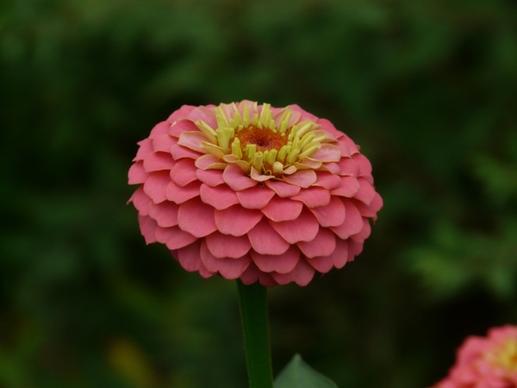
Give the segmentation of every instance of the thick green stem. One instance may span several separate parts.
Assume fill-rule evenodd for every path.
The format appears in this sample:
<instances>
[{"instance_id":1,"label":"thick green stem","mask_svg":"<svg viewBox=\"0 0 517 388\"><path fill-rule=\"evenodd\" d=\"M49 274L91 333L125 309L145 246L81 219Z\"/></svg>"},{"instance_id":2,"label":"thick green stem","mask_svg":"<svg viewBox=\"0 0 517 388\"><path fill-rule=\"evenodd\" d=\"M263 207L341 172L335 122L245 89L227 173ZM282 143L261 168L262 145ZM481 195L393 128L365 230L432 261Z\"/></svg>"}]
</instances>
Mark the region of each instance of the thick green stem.
<instances>
[{"instance_id":1,"label":"thick green stem","mask_svg":"<svg viewBox=\"0 0 517 388\"><path fill-rule=\"evenodd\" d=\"M270 345L268 316L267 289L259 285L253 285L247 286L238 281L238 286L243 333L244 335L244 344L249 383L249 388L272 388L273 384Z\"/></svg>"}]
</instances>

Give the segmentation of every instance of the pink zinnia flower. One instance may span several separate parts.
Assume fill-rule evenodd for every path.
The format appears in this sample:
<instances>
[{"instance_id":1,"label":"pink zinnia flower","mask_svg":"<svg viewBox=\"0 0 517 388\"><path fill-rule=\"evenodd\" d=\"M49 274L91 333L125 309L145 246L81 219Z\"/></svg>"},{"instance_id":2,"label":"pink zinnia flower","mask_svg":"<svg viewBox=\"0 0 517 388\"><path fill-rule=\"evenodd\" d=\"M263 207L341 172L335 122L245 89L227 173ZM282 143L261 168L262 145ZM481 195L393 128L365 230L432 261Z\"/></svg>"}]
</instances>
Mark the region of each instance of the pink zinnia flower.
<instances>
[{"instance_id":1,"label":"pink zinnia flower","mask_svg":"<svg viewBox=\"0 0 517 388\"><path fill-rule=\"evenodd\" d=\"M494 328L490 330L487 337L469 337L460 348L458 352L456 363L451 370L447 378L438 384L435 388L517 388L517 326L502 326L504 327Z\"/></svg>"},{"instance_id":2,"label":"pink zinnia flower","mask_svg":"<svg viewBox=\"0 0 517 388\"><path fill-rule=\"evenodd\" d=\"M159 242L166 245L184 269L208 277L218 274L228 279L241 279L244 284L259 283L266 286L294 282L301 286L309 284L316 272L325 273L334 268L341 268L362 251L364 241L370 234L370 224L382 206L382 199L374 189L371 164L352 140L334 127L330 121L316 117L295 105L279 108L247 101L237 103L203 106L183 106L153 128L149 137L139 142L139 149L129 172L129 183L139 185L130 200L138 211L140 229L147 243Z\"/></svg>"}]
</instances>

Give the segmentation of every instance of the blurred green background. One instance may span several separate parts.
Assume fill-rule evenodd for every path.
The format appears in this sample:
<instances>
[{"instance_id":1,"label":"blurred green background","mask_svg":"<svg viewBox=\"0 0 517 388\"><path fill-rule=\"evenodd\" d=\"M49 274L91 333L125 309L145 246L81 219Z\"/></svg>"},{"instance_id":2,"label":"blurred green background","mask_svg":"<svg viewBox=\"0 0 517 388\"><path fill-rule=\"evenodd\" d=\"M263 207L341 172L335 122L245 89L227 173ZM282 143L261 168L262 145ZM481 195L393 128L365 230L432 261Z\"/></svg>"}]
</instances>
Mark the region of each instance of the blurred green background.
<instances>
[{"instance_id":1,"label":"blurred green background","mask_svg":"<svg viewBox=\"0 0 517 388\"><path fill-rule=\"evenodd\" d=\"M162 246L146 247L138 231L135 212L125 204L131 192L125 177L138 142L160 120L184 103L202 104L248 98L280 105L296 102L313 113L329 118L358 142L373 164L377 186L386 203L363 254L353 264L314 281L308 288L282 287L270 291L275 371L279 370L295 352L300 352L312 366L334 379L341 388L423 388L444 376L464 335L484 333L489 326L517 322L517 7L513 1L491 0L363 0L239 1L5 0L0 3L0 212L0 386L9 388L102 387L242 388L246 386L235 285L220 279L204 280L180 270Z\"/></svg>"}]
</instances>

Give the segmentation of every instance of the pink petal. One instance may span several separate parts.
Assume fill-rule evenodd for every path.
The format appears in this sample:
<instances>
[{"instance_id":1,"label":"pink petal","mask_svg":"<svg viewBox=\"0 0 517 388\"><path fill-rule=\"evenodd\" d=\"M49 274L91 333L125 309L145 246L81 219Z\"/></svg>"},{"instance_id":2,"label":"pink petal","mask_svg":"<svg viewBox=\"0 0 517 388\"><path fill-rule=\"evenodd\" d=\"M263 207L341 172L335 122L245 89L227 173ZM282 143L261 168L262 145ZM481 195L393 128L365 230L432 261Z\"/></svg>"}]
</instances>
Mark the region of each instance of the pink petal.
<instances>
[{"instance_id":1,"label":"pink petal","mask_svg":"<svg viewBox=\"0 0 517 388\"><path fill-rule=\"evenodd\" d=\"M288 183L305 188L309 187L317 181L317 176L314 170L300 170L295 173L291 175L287 175L283 177L283 180Z\"/></svg>"},{"instance_id":2,"label":"pink petal","mask_svg":"<svg viewBox=\"0 0 517 388\"><path fill-rule=\"evenodd\" d=\"M182 119L173 124L170 128L168 133L172 136L178 138L185 132L194 132L199 130L196 125L192 122L188 120Z\"/></svg>"},{"instance_id":3,"label":"pink petal","mask_svg":"<svg viewBox=\"0 0 517 388\"><path fill-rule=\"evenodd\" d=\"M312 159L319 160L325 162L338 162L341 158L341 152L338 146L331 144L324 144L313 154L311 156Z\"/></svg>"},{"instance_id":4,"label":"pink petal","mask_svg":"<svg viewBox=\"0 0 517 388\"><path fill-rule=\"evenodd\" d=\"M301 189L299 186L289 184L282 181L274 180L270 180L264 183L280 197L290 197L295 195L299 193Z\"/></svg>"},{"instance_id":5,"label":"pink petal","mask_svg":"<svg viewBox=\"0 0 517 388\"><path fill-rule=\"evenodd\" d=\"M196 175L199 180L204 183L210 186L214 187L224 183L224 181L222 177L222 172L219 170L208 170L196 169Z\"/></svg>"},{"instance_id":6,"label":"pink petal","mask_svg":"<svg viewBox=\"0 0 517 388\"><path fill-rule=\"evenodd\" d=\"M300 249L305 256L309 258L320 256L325 256L329 255L333 253L336 247L336 241L335 237L333 233L327 229L320 228L318 233L314 239L308 242L300 242L297 244Z\"/></svg>"},{"instance_id":7,"label":"pink petal","mask_svg":"<svg viewBox=\"0 0 517 388\"><path fill-rule=\"evenodd\" d=\"M217 232L206 237L205 241L209 250L212 254L214 256L218 258L237 258L245 256L251 248L251 245L247 236L236 237L222 234Z\"/></svg>"},{"instance_id":8,"label":"pink petal","mask_svg":"<svg viewBox=\"0 0 517 388\"><path fill-rule=\"evenodd\" d=\"M198 159L196 158L200 157L200 153L191 150L187 148L181 146L176 143L173 143L170 149L170 152L174 160L179 160L185 158L194 159Z\"/></svg>"},{"instance_id":9,"label":"pink petal","mask_svg":"<svg viewBox=\"0 0 517 388\"><path fill-rule=\"evenodd\" d=\"M357 162L352 158L348 157L344 158L342 158L339 162L340 171L339 174L345 176L354 176L354 177L358 176L359 172L359 166Z\"/></svg>"},{"instance_id":10,"label":"pink petal","mask_svg":"<svg viewBox=\"0 0 517 388\"><path fill-rule=\"evenodd\" d=\"M374 198L376 193L373 187L366 179L360 178L358 180L359 185L359 189L354 196L355 199L357 199L367 205L371 203Z\"/></svg>"},{"instance_id":11,"label":"pink petal","mask_svg":"<svg viewBox=\"0 0 517 388\"><path fill-rule=\"evenodd\" d=\"M205 155L200 156L196 159L195 166L199 169L205 170L214 169L223 169L225 165L226 164L214 156L209 154L205 154Z\"/></svg>"},{"instance_id":12,"label":"pink petal","mask_svg":"<svg viewBox=\"0 0 517 388\"><path fill-rule=\"evenodd\" d=\"M201 142L206 141L205 136L198 130L196 131L190 131L181 133L180 138L179 136L178 144L189 149L202 153L205 152Z\"/></svg>"},{"instance_id":13,"label":"pink petal","mask_svg":"<svg viewBox=\"0 0 517 388\"><path fill-rule=\"evenodd\" d=\"M171 139L170 135L166 134L161 134L152 138L152 143L153 149L155 152L159 152L170 153L171 146L175 143Z\"/></svg>"},{"instance_id":14,"label":"pink petal","mask_svg":"<svg viewBox=\"0 0 517 388\"><path fill-rule=\"evenodd\" d=\"M194 109L187 115L188 119L195 122L200 120L205 122L213 128L217 128L217 123L213 112L213 108L202 106Z\"/></svg>"},{"instance_id":15,"label":"pink petal","mask_svg":"<svg viewBox=\"0 0 517 388\"><path fill-rule=\"evenodd\" d=\"M314 215L317 219L321 226L325 227L338 226L342 224L345 220L345 207L342 200L338 197L332 197L328 205L312 208L309 209Z\"/></svg>"},{"instance_id":16,"label":"pink petal","mask_svg":"<svg viewBox=\"0 0 517 388\"><path fill-rule=\"evenodd\" d=\"M300 255L298 250L294 247L290 247L287 251L282 254L278 255L266 255L260 254L254 251L251 252L251 256L254 263L260 270L264 272L268 272L287 273L292 271L295 267L299 260Z\"/></svg>"},{"instance_id":17,"label":"pink petal","mask_svg":"<svg viewBox=\"0 0 517 388\"><path fill-rule=\"evenodd\" d=\"M166 153L159 152L157 153L151 153L145 158L143 162L143 166L146 172L164 171L165 170L169 171L174 165L174 161L170 155Z\"/></svg>"},{"instance_id":18,"label":"pink petal","mask_svg":"<svg viewBox=\"0 0 517 388\"><path fill-rule=\"evenodd\" d=\"M336 163L330 162L332 163L327 163L323 164L322 169L327 171L331 173L332 174L337 175L341 172L340 167L338 163Z\"/></svg>"},{"instance_id":19,"label":"pink petal","mask_svg":"<svg viewBox=\"0 0 517 388\"><path fill-rule=\"evenodd\" d=\"M355 242L354 240L350 240L349 243L349 250L350 260L353 260L353 258L360 254L362 251L364 247L363 243Z\"/></svg>"},{"instance_id":20,"label":"pink petal","mask_svg":"<svg viewBox=\"0 0 517 388\"><path fill-rule=\"evenodd\" d=\"M347 263L349 255L348 252L348 243L344 240L336 239L336 246L334 250L330 255L312 258L307 261L318 271L324 273L328 272L332 267L341 268Z\"/></svg>"},{"instance_id":21,"label":"pink petal","mask_svg":"<svg viewBox=\"0 0 517 388\"><path fill-rule=\"evenodd\" d=\"M262 213L271 220L276 222L292 220L296 219L300 214L304 205L300 202L294 201L290 199L286 199L277 197L275 197L262 209Z\"/></svg>"},{"instance_id":22,"label":"pink petal","mask_svg":"<svg viewBox=\"0 0 517 388\"><path fill-rule=\"evenodd\" d=\"M139 215L144 216L150 215L148 214L152 205L152 200L144 193L143 188L138 188L131 196L128 202L131 202L138 211Z\"/></svg>"},{"instance_id":23,"label":"pink petal","mask_svg":"<svg viewBox=\"0 0 517 388\"><path fill-rule=\"evenodd\" d=\"M169 174L166 172L158 172L150 175L145 182L143 186L144 192L152 199L154 203L161 203L167 199L167 188L170 181Z\"/></svg>"},{"instance_id":24,"label":"pink petal","mask_svg":"<svg viewBox=\"0 0 517 388\"><path fill-rule=\"evenodd\" d=\"M211 187L205 184L201 184L200 191L200 197L203 202L210 205L218 210L222 210L239 203L236 193L225 185L221 185L216 187Z\"/></svg>"},{"instance_id":25,"label":"pink petal","mask_svg":"<svg viewBox=\"0 0 517 388\"><path fill-rule=\"evenodd\" d=\"M167 186L166 193L167 199L175 203L180 204L198 196L200 189L199 190L200 183L196 181L182 187L171 181Z\"/></svg>"},{"instance_id":26,"label":"pink petal","mask_svg":"<svg viewBox=\"0 0 517 388\"><path fill-rule=\"evenodd\" d=\"M173 112L167 119L168 122L173 122L184 119L192 110L196 108L195 106L184 104L186 105L183 105L178 109Z\"/></svg>"},{"instance_id":27,"label":"pink petal","mask_svg":"<svg viewBox=\"0 0 517 388\"><path fill-rule=\"evenodd\" d=\"M323 130L330 134L331 134L332 138L337 139L338 139L343 136L343 133L335 128L335 127L329 120L325 119L318 119L317 122Z\"/></svg>"},{"instance_id":28,"label":"pink petal","mask_svg":"<svg viewBox=\"0 0 517 388\"><path fill-rule=\"evenodd\" d=\"M291 244L294 244L301 241L311 241L318 234L319 225L314 216L308 210L303 210L299 217L296 220L280 222L275 223L271 222L271 226L282 236L284 240Z\"/></svg>"},{"instance_id":29,"label":"pink petal","mask_svg":"<svg viewBox=\"0 0 517 388\"><path fill-rule=\"evenodd\" d=\"M203 237L208 235L217 230L214 220L214 210L212 207L208 206L196 198L184 203L179 206L178 213L178 224L181 229L188 232L196 237Z\"/></svg>"},{"instance_id":30,"label":"pink petal","mask_svg":"<svg viewBox=\"0 0 517 388\"><path fill-rule=\"evenodd\" d=\"M157 241L165 244L171 250L176 250L184 247L193 243L197 238L189 233L180 229L178 226L175 226L170 228L165 228L157 227L156 232L155 231Z\"/></svg>"},{"instance_id":31,"label":"pink petal","mask_svg":"<svg viewBox=\"0 0 517 388\"><path fill-rule=\"evenodd\" d=\"M348 157L358 153L358 146L347 136L345 135L338 140L338 145L340 149L343 156Z\"/></svg>"},{"instance_id":32,"label":"pink petal","mask_svg":"<svg viewBox=\"0 0 517 388\"><path fill-rule=\"evenodd\" d=\"M356 178L349 176L345 176L341 178L341 183L339 187L331 191L331 194L334 195L341 196L349 198L353 197L359 189L359 183Z\"/></svg>"},{"instance_id":33,"label":"pink petal","mask_svg":"<svg viewBox=\"0 0 517 388\"><path fill-rule=\"evenodd\" d=\"M194 161L190 159L182 159L176 163L170 173L170 177L176 184L180 186L184 186L197 180L196 169L194 165Z\"/></svg>"},{"instance_id":34,"label":"pink petal","mask_svg":"<svg viewBox=\"0 0 517 388\"><path fill-rule=\"evenodd\" d=\"M284 253L289 248L289 244L283 239L280 236L267 222L266 220L262 220L249 232L248 236L254 251L260 254L269 255L279 255Z\"/></svg>"},{"instance_id":35,"label":"pink petal","mask_svg":"<svg viewBox=\"0 0 517 388\"><path fill-rule=\"evenodd\" d=\"M228 165L224 170L223 175L223 179L233 190L238 191L244 190L255 186L258 183L247 176L244 173L238 166L234 165Z\"/></svg>"},{"instance_id":36,"label":"pink petal","mask_svg":"<svg viewBox=\"0 0 517 388\"><path fill-rule=\"evenodd\" d=\"M257 171L254 167L251 167L250 175L251 179L252 179L257 182L264 182L268 180L272 179L275 177L272 175L262 174Z\"/></svg>"},{"instance_id":37,"label":"pink petal","mask_svg":"<svg viewBox=\"0 0 517 388\"><path fill-rule=\"evenodd\" d=\"M170 202L164 202L157 205L152 205L149 213L151 217L155 220L160 227L170 227L178 225L177 215L178 211L178 206Z\"/></svg>"},{"instance_id":38,"label":"pink petal","mask_svg":"<svg viewBox=\"0 0 517 388\"><path fill-rule=\"evenodd\" d=\"M224 258L220 259L213 256L209 249L207 247L204 241L201 246L200 254L202 262L209 271L216 272L220 273L223 277L230 280L239 278L244 272L250 264L250 258L246 256L239 258L235 259L229 258Z\"/></svg>"},{"instance_id":39,"label":"pink petal","mask_svg":"<svg viewBox=\"0 0 517 388\"><path fill-rule=\"evenodd\" d=\"M354 161L358 164L359 170L359 176L364 176L362 177L371 176L372 172L372 166L370 162L365 156L361 154L358 154L353 156Z\"/></svg>"},{"instance_id":40,"label":"pink petal","mask_svg":"<svg viewBox=\"0 0 517 388\"><path fill-rule=\"evenodd\" d=\"M178 249L175 255L179 262L182 268L189 272L194 272L199 271L200 265L201 264L200 251L201 244L197 241L196 243L189 245L186 247Z\"/></svg>"},{"instance_id":41,"label":"pink petal","mask_svg":"<svg viewBox=\"0 0 517 388\"><path fill-rule=\"evenodd\" d=\"M330 228L342 239L347 239L352 235L358 233L362 229L363 225L363 220L359 211L356 206L349 201L344 202L345 208L345 220L343 224L337 227Z\"/></svg>"},{"instance_id":42,"label":"pink petal","mask_svg":"<svg viewBox=\"0 0 517 388\"><path fill-rule=\"evenodd\" d=\"M136 155L133 161L140 161L144 160L147 156L153 153L152 144L150 139L146 138L138 143L139 147Z\"/></svg>"},{"instance_id":43,"label":"pink petal","mask_svg":"<svg viewBox=\"0 0 517 388\"><path fill-rule=\"evenodd\" d=\"M364 220L363 228L362 228L360 232L351 236L351 239L356 242L362 243L370 236L371 232L371 226L368 220Z\"/></svg>"},{"instance_id":44,"label":"pink petal","mask_svg":"<svg viewBox=\"0 0 517 388\"><path fill-rule=\"evenodd\" d=\"M376 193L372 201L369 206L362 204L364 203L356 202L356 205L362 216L365 217L376 218L378 212L383 206L383 201L381 196L377 193Z\"/></svg>"},{"instance_id":45,"label":"pink petal","mask_svg":"<svg viewBox=\"0 0 517 388\"><path fill-rule=\"evenodd\" d=\"M147 177L148 176L143 167L143 163L141 162L136 162L131 165L131 166L128 172L128 183L131 185L144 183Z\"/></svg>"},{"instance_id":46,"label":"pink petal","mask_svg":"<svg viewBox=\"0 0 517 388\"><path fill-rule=\"evenodd\" d=\"M219 231L224 234L236 236L242 236L249 232L262 218L262 212L255 210L245 209L238 205L222 210L215 210L215 223Z\"/></svg>"},{"instance_id":47,"label":"pink petal","mask_svg":"<svg viewBox=\"0 0 517 388\"><path fill-rule=\"evenodd\" d=\"M155 125L150 132L150 138L153 139L163 135L167 134L170 128L170 123L166 121L162 121Z\"/></svg>"},{"instance_id":48,"label":"pink petal","mask_svg":"<svg viewBox=\"0 0 517 388\"><path fill-rule=\"evenodd\" d=\"M140 230L144 238L146 244L148 245L157 241L155 234L156 229L157 227L155 222L149 217L141 215L140 216L139 214L138 219Z\"/></svg>"},{"instance_id":49,"label":"pink petal","mask_svg":"<svg viewBox=\"0 0 517 388\"><path fill-rule=\"evenodd\" d=\"M327 205L330 201L331 196L329 190L318 187L312 187L303 190L297 195L292 197L292 199L300 201L310 208L314 207Z\"/></svg>"},{"instance_id":50,"label":"pink petal","mask_svg":"<svg viewBox=\"0 0 517 388\"><path fill-rule=\"evenodd\" d=\"M285 274L279 274L277 273L273 274L273 278L280 284L287 284L291 282L294 282L300 286L304 286L308 285L313 278L315 272L313 268L308 265L304 260L300 260L295 268L292 272Z\"/></svg>"},{"instance_id":51,"label":"pink petal","mask_svg":"<svg viewBox=\"0 0 517 388\"><path fill-rule=\"evenodd\" d=\"M327 172L318 172L317 177L318 175L318 179L317 182L313 185L316 186L321 187L330 190L339 187L341 182L340 177Z\"/></svg>"},{"instance_id":52,"label":"pink petal","mask_svg":"<svg viewBox=\"0 0 517 388\"><path fill-rule=\"evenodd\" d=\"M250 265L247 269L242 275L240 279L243 283L243 284L248 285L259 282L263 286L272 286L277 284L271 276L270 274L264 273L257 268L254 264L250 264Z\"/></svg>"},{"instance_id":53,"label":"pink petal","mask_svg":"<svg viewBox=\"0 0 517 388\"><path fill-rule=\"evenodd\" d=\"M243 207L250 209L261 209L266 206L275 194L273 191L266 187L261 185L257 185L257 186L244 190L237 192L237 196L240 203Z\"/></svg>"}]
</instances>

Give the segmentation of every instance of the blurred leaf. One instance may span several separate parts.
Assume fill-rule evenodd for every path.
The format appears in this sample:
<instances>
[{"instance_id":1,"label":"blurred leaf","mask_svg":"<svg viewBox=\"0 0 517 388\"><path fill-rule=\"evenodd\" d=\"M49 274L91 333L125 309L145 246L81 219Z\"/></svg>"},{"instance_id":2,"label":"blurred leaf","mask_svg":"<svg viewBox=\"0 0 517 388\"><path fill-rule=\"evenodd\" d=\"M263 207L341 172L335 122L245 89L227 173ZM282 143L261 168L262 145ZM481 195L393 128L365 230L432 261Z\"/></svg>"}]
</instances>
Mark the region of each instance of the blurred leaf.
<instances>
[{"instance_id":1,"label":"blurred leaf","mask_svg":"<svg viewBox=\"0 0 517 388\"><path fill-rule=\"evenodd\" d=\"M300 355L296 354L289 363L280 373L276 379L274 385L275 388L337 388L337 385L329 379L316 371L306 363L303 360Z\"/></svg>"}]
</instances>

